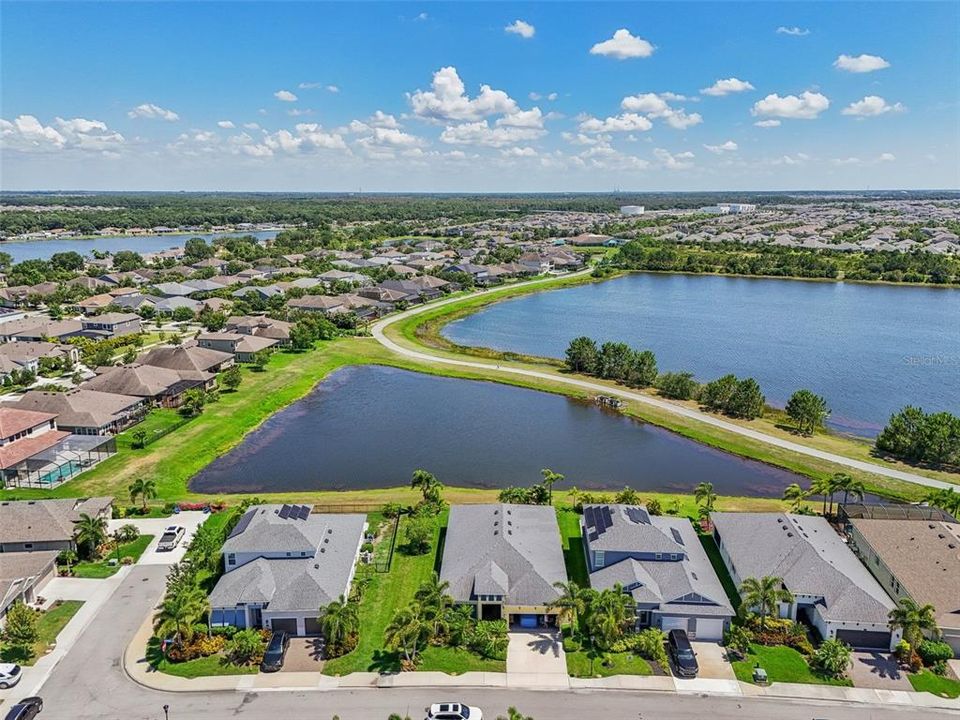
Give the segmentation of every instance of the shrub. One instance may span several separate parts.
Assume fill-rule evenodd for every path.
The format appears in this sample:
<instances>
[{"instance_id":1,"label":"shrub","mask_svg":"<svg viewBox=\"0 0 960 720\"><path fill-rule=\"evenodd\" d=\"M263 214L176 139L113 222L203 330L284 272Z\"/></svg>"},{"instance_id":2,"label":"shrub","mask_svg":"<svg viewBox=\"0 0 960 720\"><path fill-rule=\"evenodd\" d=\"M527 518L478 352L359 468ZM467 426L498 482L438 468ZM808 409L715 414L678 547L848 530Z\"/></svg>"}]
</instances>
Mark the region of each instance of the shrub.
<instances>
[{"instance_id":1,"label":"shrub","mask_svg":"<svg viewBox=\"0 0 960 720\"><path fill-rule=\"evenodd\" d=\"M663 514L662 507L660 500L655 498L650 498L646 503L646 508L648 512L651 516L660 516Z\"/></svg>"},{"instance_id":2,"label":"shrub","mask_svg":"<svg viewBox=\"0 0 960 720\"><path fill-rule=\"evenodd\" d=\"M131 556L123 556L120 561L121 565L131 565L135 562L133 557Z\"/></svg>"},{"instance_id":3,"label":"shrub","mask_svg":"<svg viewBox=\"0 0 960 720\"><path fill-rule=\"evenodd\" d=\"M261 631L246 629L237 632L226 646L231 660L238 664L252 664L261 662L265 647L265 640Z\"/></svg>"},{"instance_id":4,"label":"shrub","mask_svg":"<svg viewBox=\"0 0 960 720\"><path fill-rule=\"evenodd\" d=\"M221 636L227 639L231 638L240 630L235 626L228 625L224 626L217 626L210 629L211 634L215 636Z\"/></svg>"},{"instance_id":5,"label":"shrub","mask_svg":"<svg viewBox=\"0 0 960 720\"><path fill-rule=\"evenodd\" d=\"M903 639L902 638L895 647L894 652L895 657L902 662L906 662L909 661L912 650L910 643Z\"/></svg>"},{"instance_id":6,"label":"shrub","mask_svg":"<svg viewBox=\"0 0 960 720\"><path fill-rule=\"evenodd\" d=\"M946 661L952 659L954 655L951 647L947 642L924 639L918 646L917 652L925 665L932 666L941 662L946 663Z\"/></svg>"},{"instance_id":7,"label":"shrub","mask_svg":"<svg viewBox=\"0 0 960 720\"><path fill-rule=\"evenodd\" d=\"M661 668L666 669L669 665L664 643L667 635L661 630L656 628L646 628L632 637L635 639L632 649L646 659L656 662Z\"/></svg>"},{"instance_id":8,"label":"shrub","mask_svg":"<svg viewBox=\"0 0 960 720\"><path fill-rule=\"evenodd\" d=\"M140 536L140 532L134 524L124 524L117 532L117 538L120 543L129 543L134 541Z\"/></svg>"},{"instance_id":9,"label":"shrub","mask_svg":"<svg viewBox=\"0 0 960 720\"><path fill-rule=\"evenodd\" d=\"M849 646L837 639L831 638L824 641L814 653L810 661L811 666L829 677L838 678L844 677L851 662L851 650Z\"/></svg>"},{"instance_id":10,"label":"shrub","mask_svg":"<svg viewBox=\"0 0 960 720\"><path fill-rule=\"evenodd\" d=\"M387 503L382 507L381 512L385 518L396 518L402 511L402 506L398 503Z\"/></svg>"},{"instance_id":11,"label":"shrub","mask_svg":"<svg viewBox=\"0 0 960 720\"><path fill-rule=\"evenodd\" d=\"M754 634L746 627L739 625L732 625L725 634L724 639L724 645L744 655L749 651L750 645L754 640Z\"/></svg>"},{"instance_id":12,"label":"shrub","mask_svg":"<svg viewBox=\"0 0 960 720\"><path fill-rule=\"evenodd\" d=\"M932 664L930 668L933 673L940 676L944 676L947 675L948 667L948 663L944 660L939 660Z\"/></svg>"}]
</instances>

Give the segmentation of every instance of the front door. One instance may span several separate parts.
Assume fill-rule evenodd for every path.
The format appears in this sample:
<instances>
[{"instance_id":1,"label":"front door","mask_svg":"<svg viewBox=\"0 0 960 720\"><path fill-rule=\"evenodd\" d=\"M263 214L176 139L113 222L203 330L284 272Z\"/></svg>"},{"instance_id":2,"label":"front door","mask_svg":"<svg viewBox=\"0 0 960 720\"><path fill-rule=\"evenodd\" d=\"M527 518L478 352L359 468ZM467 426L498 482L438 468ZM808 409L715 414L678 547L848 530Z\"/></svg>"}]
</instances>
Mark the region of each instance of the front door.
<instances>
[{"instance_id":1,"label":"front door","mask_svg":"<svg viewBox=\"0 0 960 720\"><path fill-rule=\"evenodd\" d=\"M258 607L250 609L251 627L256 628L262 628L262 609Z\"/></svg>"}]
</instances>

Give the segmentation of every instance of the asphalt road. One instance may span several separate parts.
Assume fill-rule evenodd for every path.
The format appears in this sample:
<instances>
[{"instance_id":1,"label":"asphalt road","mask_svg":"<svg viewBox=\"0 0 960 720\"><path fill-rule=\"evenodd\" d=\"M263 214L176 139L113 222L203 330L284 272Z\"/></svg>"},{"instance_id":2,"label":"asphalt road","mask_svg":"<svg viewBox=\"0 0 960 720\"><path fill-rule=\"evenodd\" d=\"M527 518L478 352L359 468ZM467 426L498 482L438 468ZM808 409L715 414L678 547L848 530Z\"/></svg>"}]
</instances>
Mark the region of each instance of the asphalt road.
<instances>
[{"instance_id":1,"label":"asphalt road","mask_svg":"<svg viewBox=\"0 0 960 720\"><path fill-rule=\"evenodd\" d=\"M169 720L291 720L305 718L328 720L337 715L343 720L384 720L393 712L420 720L428 703L456 699L481 707L490 720L512 705L539 720L575 720L609 718L641 720L745 720L919 720L958 714L902 707L891 708L792 702L775 700L611 691L544 691L493 690L369 689L307 692L293 691L164 693L144 688L130 680L122 668L121 655L147 613L153 608L162 592L167 568L160 566L135 566L39 692L46 704L40 720L164 720L163 704L169 705Z\"/></svg>"},{"instance_id":2,"label":"asphalt road","mask_svg":"<svg viewBox=\"0 0 960 720\"><path fill-rule=\"evenodd\" d=\"M380 320L372 326L372 335L380 343L394 352L410 358L460 367L477 368L495 372L549 380L588 390L593 393L611 395L655 407L674 414L694 419L709 425L774 446L848 467L899 480L939 489L956 488L953 484L869 462L855 459L810 447L801 443L777 437L726 421L716 416L622 388L603 385L571 377L487 362L454 359L424 351L411 350L386 337L383 331L389 326L406 318L464 299L456 297L415 307ZM545 281L533 280L513 286L533 285ZM496 291L495 287L475 294L480 295ZM575 274L583 274L590 271L581 271Z\"/></svg>"}]
</instances>

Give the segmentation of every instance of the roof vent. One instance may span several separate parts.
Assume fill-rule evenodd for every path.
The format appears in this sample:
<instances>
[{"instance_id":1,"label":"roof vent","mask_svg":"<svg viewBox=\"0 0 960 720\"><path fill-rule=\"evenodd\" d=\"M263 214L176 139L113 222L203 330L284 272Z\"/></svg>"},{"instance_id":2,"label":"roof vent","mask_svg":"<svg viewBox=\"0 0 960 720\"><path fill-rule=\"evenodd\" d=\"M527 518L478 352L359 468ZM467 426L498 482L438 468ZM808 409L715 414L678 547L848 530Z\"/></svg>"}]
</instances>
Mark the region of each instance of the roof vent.
<instances>
[{"instance_id":1,"label":"roof vent","mask_svg":"<svg viewBox=\"0 0 960 720\"><path fill-rule=\"evenodd\" d=\"M318 563L315 563L314 567L316 568L314 569L319 569L319 567L320 567Z\"/></svg>"},{"instance_id":2,"label":"roof vent","mask_svg":"<svg viewBox=\"0 0 960 720\"><path fill-rule=\"evenodd\" d=\"M329 543L329 538L325 538L324 541L325 545L327 543Z\"/></svg>"},{"instance_id":3,"label":"roof vent","mask_svg":"<svg viewBox=\"0 0 960 720\"><path fill-rule=\"evenodd\" d=\"M325 553L325 548L321 547L320 550L321 553Z\"/></svg>"},{"instance_id":4,"label":"roof vent","mask_svg":"<svg viewBox=\"0 0 960 720\"><path fill-rule=\"evenodd\" d=\"M787 537L793 537L793 533L792 532L788 532L787 535Z\"/></svg>"}]
</instances>

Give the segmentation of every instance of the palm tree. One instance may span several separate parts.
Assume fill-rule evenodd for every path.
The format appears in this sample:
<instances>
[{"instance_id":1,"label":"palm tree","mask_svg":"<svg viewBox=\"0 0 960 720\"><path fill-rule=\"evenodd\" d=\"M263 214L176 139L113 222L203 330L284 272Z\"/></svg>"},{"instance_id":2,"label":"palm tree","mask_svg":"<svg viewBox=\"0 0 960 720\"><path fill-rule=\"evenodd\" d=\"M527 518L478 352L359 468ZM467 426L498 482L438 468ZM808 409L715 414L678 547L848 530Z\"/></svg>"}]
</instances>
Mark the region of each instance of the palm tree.
<instances>
[{"instance_id":1,"label":"palm tree","mask_svg":"<svg viewBox=\"0 0 960 720\"><path fill-rule=\"evenodd\" d=\"M924 501L931 505L938 507L956 517L960 517L960 492L955 492L953 488L932 491L925 496Z\"/></svg>"},{"instance_id":2,"label":"palm tree","mask_svg":"<svg viewBox=\"0 0 960 720\"><path fill-rule=\"evenodd\" d=\"M106 519L98 515L92 517L85 513L81 513L78 520L74 521L75 529L75 540L78 546L86 547L89 551L89 556L94 556L98 547L106 540L107 534L107 523Z\"/></svg>"},{"instance_id":3,"label":"palm tree","mask_svg":"<svg viewBox=\"0 0 960 720\"><path fill-rule=\"evenodd\" d=\"M632 598L623 592L622 586L618 583L612 588L608 588L596 593L591 600L587 612L587 622L592 636L599 639L601 647L607 649L615 642L622 637L627 626L633 618L634 608Z\"/></svg>"},{"instance_id":4,"label":"palm tree","mask_svg":"<svg viewBox=\"0 0 960 720\"><path fill-rule=\"evenodd\" d=\"M148 500L157 497L157 493L156 482L151 479L141 479L136 480L129 485L128 490L131 498L131 502L135 502L137 497L141 497L144 511L146 513Z\"/></svg>"},{"instance_id":5,"label":"palm tree","mask_svg":"<svg viewBox=\"0 0 960 720\"><path fill-rule=\"evenodd\" d=\"M425 617L430 620L433 634L437 636L443 628L446 610L453 605L453 598L448 594L449 581L441 581L437 573L433 572L428 580L421 584L414 596L415 600L419 603Z\"/></svg>"},{"instance_id":6,"label":"palm tree","mask_svg":"<svg viewBox=\"0 0 960 720\"><path fill-rule=\"evenodd\" d=\"M560 596L548 604L549 609L559 609L561 617L573 622L585 614L589 603L592 598L593 592L590 588L583 588L572 580L565 583L561 582L554 583L554 587L560 591Z\"/></svg>"},{"instance_id":7,"label":"palm tree","mask_svg":"<svg viewBox=\"0 0 960 720\"><path fill-rule=\"evenodd\" d=\"M388 647L402 652L404 657L408 663L414 663L421 646L426 644L430 633L430 624L423 616L422 610L418 604L414 602L396 612L385 630L384 638Z\"/></svg>"},{"instance_id":8,"label":"palm tree","mask_svg":"<svg viewBox=\"0 0 960 720\"><path fill-rule=\"evenodd\" d=\"M835 491L832 478L821 477L813 481L810 488L810 494L821 496L823 501L822 510L822 515L827 516L827 500L829 495L832 504L832 496Z\"/></svg>"},{"instance_id":9,"label":"palm tree","mask_svg":"<svg viewBox=\"0 0 960 720\"><path fill-rule=\"evenodd\" d=\"M548 504L552 506L552 493L553 485L564 480L564 475L557 473L548 468L543 468L541 471L543 478L542 484L547 488L549 497Z\"/></svg>"},{"instance_id":10,"label":"palm tree","mask_svg":"<svg viewBox=\"0 0 960 720\"><path fill-rule=\"evenodd\" d=\"M347 602L342 594L338 599L320 608L318 618L323 635L328 646L341 649L346 649L348 640L358 634L360 625L358 607L356 603Z\"/></svg>"},{"instance_id":11,"label":"palm tree","mask_svg":"<svg viewBox=\"0 0 960 720\"><path fill-rule=\"evenodd\" d=\"M904 638L909 644L914 652L922 641L924 631L929 631L935 635L939 633L935 608L929 604L921 606L911 598L905 597L899 600L898 606L889 612L889 626L891 630L902 629Z\"/></svg>"},{"instance_id":12,"label":"palm tree","mask_svg":"<svg viewBox=\"0 0 960 720\"><path fill-rule=\"evenodd\" d=\"M852 495L861 501L866 490L864 483L860 480L856 479L845 473L838 473L833 476L834 489L838 491L844 491L843 504L847 503L850 495Z\"/></svg>"},{"instance_id":13,"label":"palm tree","mask_svg":"<svg viewBox=\"0 0 960 720\"><path fill-rule=\"evenodd\" d=\"M424 502L435 503L439 502L443 487L439 480L432 474L425 470L421 469L417 469L413 473L411 481L411 488L420 488Z\"/></svg>"},{"instance_id":14,"label":"palm tree","mask_svg":"<svg viewBox=\"0 0 960 720\"><path fill-rule=\"evenodd\" d=\"M156 635L164 637L172 637L175 644L180 645L184 640L189 641L193 635L193 626L204 618L209 610L209 603L205 592L197 585L178 588L176 592L167 593L154 619L154 628Z\"/></svg>"},{"instance_id":15,"label":"palm tree","mask_svg":"<svg viewBox=\"0 0 960 720\"><path fill-rule=\"evenodd\" d=\"M714 490L713 484L709 482L700 482L695 490L695 500L697 504L702 504L708 513L713 511L717 496Z\"/></svg>"},{"instance_id":16,"label":"palm tree","mask_svg":"<svg viewBox=\"0 0 960 720\"><path fill-rule=\"evenodd\" d=\"M807 497L807 492L796 483L792 483L784 489L783 499L789 503L791 512L797 512Z\"/></svg>"},{"instance_id":17,"label":"palm tree","mask_svg":"<svg viewBox=\"0 0 960 720\"><path fill-rule=\"evenodd\" d=\"M760 628L762 632L765 627L765 618L781 602L793 602L793 594L783 586L782 578L771 576L766 576L758 579L751 577L744 579L739 589L739 593L742 600L741 609L746 611L755 609L760 617Z\"/></svg>"}]
</instances>

